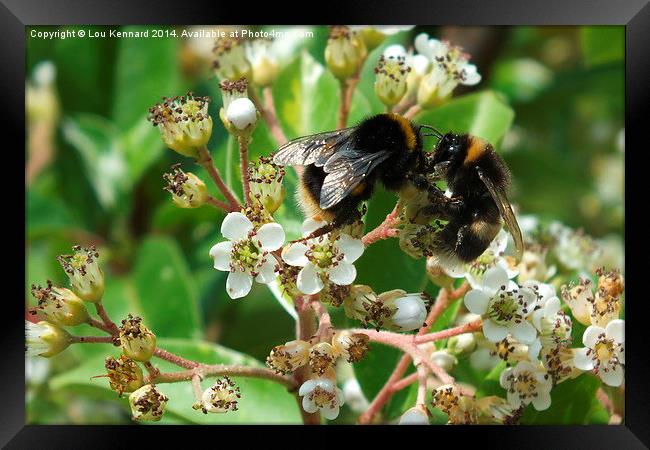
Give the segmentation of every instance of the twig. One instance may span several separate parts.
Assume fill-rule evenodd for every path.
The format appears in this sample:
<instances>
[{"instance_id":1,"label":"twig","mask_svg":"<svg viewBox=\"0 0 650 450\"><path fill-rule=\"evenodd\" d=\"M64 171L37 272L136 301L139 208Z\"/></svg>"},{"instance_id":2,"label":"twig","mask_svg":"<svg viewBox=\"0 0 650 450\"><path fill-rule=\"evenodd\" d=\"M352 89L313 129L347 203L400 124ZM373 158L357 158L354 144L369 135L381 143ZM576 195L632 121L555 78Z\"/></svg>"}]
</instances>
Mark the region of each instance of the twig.
<instances>
[{"instance_id":1,"label":"twig","mask_svg":"<svg viewBox=\"0 0 650 450\"><path fill-rule=\"evenodd\" d=\"M311 306L307 296L300 296L295 299L295 305L298 316L296 323L296 338L307 341L317 332L315 326L315 311ZM314 413L308 413L303 409L299 397L297 396L299 407L304 424L316 425L320 424L320 415L318 412ZM294 371L293 380L296 386L300 386L304 382L310 377L310 373L309 366L303 366Z\"/></svg>"},{"instance_id":2,"label":"twig","mask_svg":"<svg viewBox=\"0 0 650 450\"><path fill-rule=\"evenodd\" d=\"M103 324L110 330L109 333L115 336L119 334L119 329L115 323L111 320L103 306L101 302L95 303L96 311L98 315L102 320Z\"/></svg>"},{"instance_id":3,"label":"twig","mask_svg":"<svg viewBox=\"0 0 650 450\"><path fill-rule=\"evenodd\" d=\"M421 107L417 105L412 105L403 115L406 119L411 119L421 111Z\"/></svg>"},{"instance_id":4,"label":"twig","mask_svg":"<svg viewBox=\"0 0 650 450\"><path fill-rule=\"evenodd\" d=\"M395 228L400 222L399 214L401 209L401 203L399 200L391 213L387 215L384 221L374 229L367 233L362 239L362 241L366 247L379 240L388 239L388 238L397 236L399 231Z\"/></svg>"},{"instance_id":5,"label":"twig","mask_svg":"<svg viewBox=\"0 0 650 450\"><path fill-rule=\"evenodd\" d=\"M199 157L197 162L205 168L216 185L229 203L229 211L237 211L241 209L241 206L238 201L223 180L218 170L214 164L213 160L207 148L205 146L198 149Z\"/></svg>"},{"instance_id":6,"label":"twig","mask_svg":"<svg viewBox=\"0 0 650 450\"><path fill-rule=\"evenodd\" d=\"M70 342L73 343L113 343L114 341L112 336L72 336Z\"/></svg>"},{"instance_id":7,"label":"twig","mask_svg":"<svg viewBox=\"0 0 650 450\"><path fill-rule=\"evenodd\" d=\"M449 338L450 337L470 332L478 331L482 326L482 320L479 319L464 325L453 328L451 328L437 332L431 333L421 336L415 338L415 343L419 345L427 342L431 342Z\"/></svg>"},{"instance_id":8,"label":"twig","mask_svg":"<svg viewBox=\"0 0 650 450\"><path fill-rule=\"evenodd\" d=\"M393 392L397 392L409 386L415 382L419 380L418 379L419 374L417 372L409 375L394 383L393 382L392 388Z\"/></svg>"},{"instance_id":9,"label":"twig","mask_svg":"<svg viewBox=\"0 0 650 450\"><path fill-rule=\"evenodd\" d=\"M158 347L154 351L154 356L172 363L180 367L191 369L198 367L200 364L194 361L188 360Z\"/></svg>"},{"instance_id":10,"label":"twig","mask_svg":"<svg viewBox=\"0 0 650 450\"><path fill-rule=\"evenodd\" d=\"M371 422L376 414L388 401L394 392L393 388L393 384L401 378L411 363L411 357L405 354L399 361L390 377L382 388L372 401L367 410L361 414L358 420L358 424L367 424Z\"/></svg>"},{"instance_id":11,"label":"twig","mask_svg":"<svg viewBox=\"0 0 650 450\"><path fill-rule=\"evenodd\" d=\"M240 136L239 135L238 139L240 158L240 165L242 181L243 188L244 194L244 201L246 205L250 205L250 184L248 168L248 138Z\"/></svg>"},{"instance_id":12,"label":"twig","mask_svg":"<svg viewBox=\"0 0 650 450\"><path fill-rule=\"evenodd\" d=\"M424 405L426 401L427 383L427 375L426 371L423 366L419 365L416 373L418 381L418 389L417 393L416 404L420 405Z\"/></svg>"},{"instance_id":13,"label":"twig","mask_svg":"<svg viewBox=\"0 0 650 450\"><path fill-rule=\"evenodd\" d=\"M211 196L207 196L207 203L208 203L214 206L227 212L231 212L231 207L227 204Z\"/></svg>"}]
</instances>

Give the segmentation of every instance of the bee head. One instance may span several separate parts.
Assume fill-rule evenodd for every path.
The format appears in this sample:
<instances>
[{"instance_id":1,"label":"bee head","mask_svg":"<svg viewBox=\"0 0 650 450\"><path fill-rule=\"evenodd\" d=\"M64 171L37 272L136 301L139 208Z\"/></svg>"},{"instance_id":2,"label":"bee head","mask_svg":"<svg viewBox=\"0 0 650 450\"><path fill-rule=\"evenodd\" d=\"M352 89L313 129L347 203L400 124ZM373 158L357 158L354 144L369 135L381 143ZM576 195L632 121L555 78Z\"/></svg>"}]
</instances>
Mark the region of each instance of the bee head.
<instances>
[{"instance_id":1,"label":"bee head","mask_svg":"<svg viewBox=\"0 0 650 450\"><path fill-rule=\"evenodd\" d=\"M462 165L467 149L467 135L460 135L450 132L442 136L437 145L432 158L430 162L430 166L434 173L435 178L441 179L446 178L456 169Z\"/></svg>"}]
</instances>

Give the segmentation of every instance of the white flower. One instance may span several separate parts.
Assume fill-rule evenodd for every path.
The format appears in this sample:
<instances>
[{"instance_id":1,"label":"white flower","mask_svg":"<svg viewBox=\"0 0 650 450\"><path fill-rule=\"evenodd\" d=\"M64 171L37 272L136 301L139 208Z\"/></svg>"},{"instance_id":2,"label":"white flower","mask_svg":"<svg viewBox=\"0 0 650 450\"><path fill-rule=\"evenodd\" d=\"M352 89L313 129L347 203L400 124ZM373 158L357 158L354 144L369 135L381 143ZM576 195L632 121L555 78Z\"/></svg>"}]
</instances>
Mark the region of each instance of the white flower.
<instances>
[{"instance_id":1,"label":"white flower","mask_svg":"<svg viewBox=\"0 0 650 450\"><path fill-rule=\"evenodd\" d=\"M299 290L305 294L315 294L321 291L327 281L340 285L350 285L356 277L356 269L353 264L362 254L364 250L364 246L361 240L342 233L334 238L328 234L303 242L296 242L283 249L282 256L287 265L302 267L298 275L296 284ZM303 224L303 236L307 236L325 224L308 218Z\"/></svg>"},{"instance_id":2,"label":"white flower","mask_svg":"<svg viewBox=\"0 0 650 450\"><path fill-rule=\"evenodd\" d=\"M99 254L94 245L89 247L73 246L74 255L59 255L57 258L67 275L75 292L82 300L95 303L101 300L104 292L104 276L98 262Z\"/></svg>"},{"instance_id":3,"label":"white flower","mask_svg":"<svg viewBox=\"0 0 650 450\"><path fill-rule=\"evenodd\" d=\"M299 395L303 397L302 404L303 409L308 413L314 413L320 410L325 418L329 420L335 419L339 413L339 409L344 403L344 398L343 393L336 385L334 381L326 378L318 378L304 382L299 389Z\"/></svg>"},{"instance_id":4,"label":"white flower","mask_svg":"<svg viewBox=\"0 0 650 450\"><path fill-rule=\"evenodd\" d=\"M417 36L414 42L415 47L418 53L428 58L432 65L431 71L423 77L418 94L418 104L423 107L432 107L449 97L454 89L458 84L469 85L475 85L482 79L475 65L468 63L469 55L463 53L460 47L450 45L448 42L431 39L424 33Z\"/></svg>"},{"instance_id":5,"label":"white flower","mask_svg":"<svg viewBox=\"0 0 650 450\"><path fill-rule=\"evenodd\" d=\"M272 40L266 39L254 39L256 40L246 42L246 55L252 66L253 78L253 83L259 86L268 86L274 82L279 72L279 65L276 57Z\"/></svg>"},{"instance_id":6,"label":"white flower","mask_svg":"<svg viewBox=\"0 0 650 450\"><path fill-rule=\"evenodd\" d=\"M551 403L550 392L552 388L552 382L551 378L543 367L538 363L534 364L530 362L525 361L519 363L513 368L508 368L503 371L500 376L500 385L507 390L507 399L509 404L516 408L527 405L532 402L535 409L541 411L548 409Z\"/></svg>"},{"instance_id":7,"label":"white flower","mask_svg":"<svg viewBox=\"0 0 650 450\"><path fill-rule=\"evenodd\" d=\"M407 410L401 417L400 416L399 425L429 425L429 419L425 405L417 405Z\"/></svg>"},{"instance_id":8,"label":"white flower","mask_svg":"<svg viewBox=\"0 0 650 450\"><path fill-rule=\"evenodd\" d=\"M71 341L71 336L63 328L43 320L36 324L25 320L25 335L27 355L34 356L50 357L59 353L67 348Z\"/></svg>"},{"instance_id":9,"label":"white flower","mask_svg":"<svg viewBox=\"0 0 650 450\"><path fill-rule=\"evenodd\" d=\"M238 407L238 399L241 397L240 390L229 377L225 376L222 378L217 379L213 386L205 390L202 395L201 402L201 408L204 413L225 413L229 411L237 411Z\"/></svg>"},{"instance_id":10,"label":"white flower","mask_svg":"<svg viewBox=\"0 0 650 450\"><path fill-rule=\"evenodd\" d=\"M494 343L504 339L510 332L520 343L531 344L536 338L536 330L526 319L532 312L538 299L532 289L520 288L513 282L509 280L506 271L500 267L495 267L490 269L484 274L482 286L467 293L464 299L465 304L470 312L481 315L483 319L483 332L487 339Z\"/></svg>"},{"instance_id":11,"label":"white flower","mask_svg":"<svg viewBox=\"0 0 650 450\"><path fill-rule=\"evenodd\" d=\"M624 320L617 319L612 321L604 328L596 326L589 326L585 331L583 338L584 348L575 351L574 360L575 366L582 370L593 370L595 374L599 376L604 383L611 386L620 386L624 378L624 367L625 362L624 345Z\"/></svg>"},{"instance_id":12,"label":"white flower","mask_svg":"<svg viewBox=\"0 0 650 450\"><path fill-rule=\"evenodd\" d=\"M581 278L577 285L572 284L568 286L562 286L561 292L562 298L566 304L570 307L573 317L581 323L588 326L591 325L591 317L592 305L595 300L594 294L592 289L593 283L589 278Z\"/></svg>"},{"instance_id":13,"label":"white flower","mask_svg":"<svg viewBox=\"0 0 650 450\"><path fill-rule=\"evenodd\" d=\"M257 111L252 101L247 98L238 98L231 102L226 111L226 116L229 122L233 124L238 130L243 130L250 126L252 126L256 123L257 117Z\"/></svg>"},{"instance_id":14,"label":"white flower","mask_svg":"<svg viewBox=\"0 0 650 450\"><path fill-rule=\"evenodd\" d=\"M458 363L457 358L451 354L448 350L444 349L432 352L430 357L433 363L443 369L447 372L450 372Z\"/></svg>"},{"instance_id":15,"label":"white flower","mask_svg":"<svg viewBox=\"0 0 650 450\"><path fill-rule=\"evenodd\" d=\"M581 230L574 230L558 222L554 222L549 225L549 232L555 240L553 248L554 253L558 261L565 267L572 270L589 270L596 259L600 256L601 250L597 243L591 237L587 235Z\"/></svg>"},{"instance_id":16,"label":"white flower","mask_svg":"<svg viewBox=\"0 0 650 450\"><path fill-rule=\"evenodd\" d=\"M405 48L401 45L397 44L393 44L385 48L382 54L386 59L393 58L395 59L400 58L407 58L407 52Z\"/></svg>"},{"instance_id":17,"label":"white flower","mask_svg":"<svg viewBox=\"0 0 650 450\"><path fill-rule=\"evenodd\" d=\"M561 311L561 307L560 300L555 296L544 302L543 306L532 313L532 323L539 332L542 345L545 349L554 347L559 344L568 342L571 337L572 323L570 318Z\"/></svg>"},{"instance_id":18,"label":"white flower","mask_svg":"<svg viewBox=\"0 0 650 450\"><path fill-rule=\"evenodd\" d=\"M421 328L422 327L427 316L427 311L422 294L420 293L412 293L396 299L393 304L397 309L391 318L393 325L402 331L409 331Z\"/></svg>"},{"instance_id":19,"label":"white flower","mask_svg":"<svg viewBox=\"0 0 650 450\"><path fill-rule=\"evenodd\" d=\"M275 280L275 273L276 261L270 253L282 247L285 239L285 232L278 223L268 223L255 230L251 221L243 214L239 212L230 212L221 224L221 234L229 240L217 244L212 247L209 253L214 260L214 269L230 272L227 279L226 288L229 296L234 299L244 297L250 292L253 279L260 283L269 284Z\"/></svg>"},{"instance_id":20,"label":"white flower","mask_svg":"<svg viewBox=\"0 0 650 450\"><path fill-rule=\"evenodd\" d=\"M505 252L508 242L508 234L503 228L497 234L488 247L480 256L470 263L455 267L443 265L441 266L447 275L454 278L465 278L472 288L478 288L481 284L486 271L493 267L500 267L504 269L509 279L516 277L518 273L511 258L505 256Z\"/></svg>"},{"instance_id":21,"label":"white flower","mask_svg":"<svg viewBox=\"0 0 650 450\"><path fill-rule=\"evenodd\" d=\"M470 364L474 369L488 371L492 369L502 361L496 354L488 348L480 347L475 350L470 356Z\"/></svg>"}]
</instances>

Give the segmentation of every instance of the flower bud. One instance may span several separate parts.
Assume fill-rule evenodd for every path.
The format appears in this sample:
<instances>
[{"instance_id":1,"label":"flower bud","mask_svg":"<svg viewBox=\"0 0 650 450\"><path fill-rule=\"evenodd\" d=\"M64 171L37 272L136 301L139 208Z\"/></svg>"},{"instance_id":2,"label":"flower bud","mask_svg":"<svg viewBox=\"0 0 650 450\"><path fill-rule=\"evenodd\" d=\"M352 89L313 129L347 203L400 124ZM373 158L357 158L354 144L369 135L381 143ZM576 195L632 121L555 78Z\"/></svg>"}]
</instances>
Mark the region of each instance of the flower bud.
<instances>
[{"instance_id":1,"label":"flower bud","mask_svg":"<svg viewBox=\"0 0 650 450\"><path fill-rule=\"evenodd\" d=\"M353 285L350 290L350 294L343 302L344 309L346 316L352 319L359 320L363 322L365 326L374 326L378 330L390 316L393 310L384 306L383 302L379 300L376 294L369 286L363 285Z\"/></svg>"},{"instance_id":2,"label":"flower bud","mask_svg":"<svg viewBox=\"0 0 650 450\"><path fill-rule=\"evenodd\" d=\"M468 355L473 352L476 347L476 341L474 337L473 333L464 333L459 335L450 337L447 344L447 348L452 355L457 356L463 356Z\"/></svg>"},{"instance_id":3,"label":"flower bud","mask_svg":"<svg viewBox=\"0 0 650 450\"><path fill-rule=\"evenodd\" d=\"M164 174L163 178L167 181L167 185L163 188L172 194L172 200L175 205L181 208L196 208L201 206L206 203L208 196L207 188L202 180L192 173L186 173L180 168L180 164L175 164L172 168L172 172Z\"/></svg>"},{"instance_id":4,"label":"flower bud","mask_svg":"<svg viewBox=\"0 0 650 450\"><path fill-rule=\"evenodd\" d=\"M207 389L203 392L200 407L204 414L211 413L226 413L229 411L237 411L238 407L238 399L241 398L240 389L229 377L225 376L222 378L217 379L213 386Z\"/></svg>"},{"instance_id":5,"label":"flower bud","mask_svg":"<svg viewBox=\"0 0 650 450\"><path fill-rule=\"evenodd\" d=\"M57 258L69 278L75 293L84 301L95 303L101 301L104 291L104 275L98 263L99 254L94 245L87 248L79 246L73 246L74 255L59 255Z\"/></svg>"},{"instance_id":6,"label":"flower bud","mask_svg":"<svg viewBox=\"0 0 650 450\"><path fill-rule=\"evenodd\" d=\"M417 329L423 326L427 315L427 309L425 303L426 295L421 293L407 294L405 291L397 290L381 294L379 298L390 308L394 311L387 324L389 328L393 328L402 331L409 331Z\"/></svg>"},{"instance_id":7,"label":"flower bud","mask_svg":"<svg viewBox=\"0 0 650 450\"><path fill-rule=\"evenodd\" d=\"M51 357L61 352L67 348L71 341L71 336L63 329L56 325L46 321L41 321L36 324L25 320L26 344L27 354L34 356Z\"/></svg>"},{"instance_id":8,"label":"flower bud","mask_svg":"<svg viewBox=\"0 0 650 450\"><path fill-rule=\"evenodd\" d=\"M162 418L168 399L167 397L158 391L155 385L147 384L130 394L129 399L132 415L132 419L136 421L158 421Z\"/></svg>"},{"instance_id":9,"label":"flower bud","mask_svg":"<svg viewBox=\"0 0 650 450\"><path fill-rule=\"evenodd\" d=\"M208 111L209 97L195 97L190 91L186 96L164 98L162 103L157 104L150 108L148 119L155 126L159 128L163 142L171 149L185 156L198 158L198 148L205 146L211 137L213 123Z\"/></svg>"},{"instance_id":10,"label":"flower bud","mask_svg":"<svg viewBox=\"0 0 650 450\"><path fill-rule=\"evenodd\" d=\"M156 336L146 327L142 323L142 318L129 314L127 319L122 320L122 324L119 335L122 351L128 357L134 360L144 362L150 359L156 347Z\"/></svg>"},{"instance_id":11,"label":"flower bud","mask_svg":"<svg viewBox=\"0 0 650 450\"><path fill-rule=\"evenodd\" d=\"M338 416L340 407L344 404L344 398L343 393L336 385L336 381L328 378L318 378L305 381L300 388L298 393L302 398L302 406L303 410L309 413L314 413L320 410L323 416L329 420L333 420Z\"/></svg>"},{"instance_id":12,"label":"flower bud","mask_svg":"<svg viewBox=\"0 0 650 450\"><path fill-rule=\"evenodd\" d=\"M451 371L458 363L458 359L447 350L443 348L443 350L434 351L430 357L432 362L447 372Z\"/></svg>"},{"instance_id":13,"label":"flower bud","mask_svg":"<svg viewBox=\"0 0 650 450\"><path fill-rule=\"evenodd\" d=\"M426 406L419 404L409 409L401 416L399 421L399 425L429 425L429 413Z\"/></svg>"},{"instance_id":14,"label":"flower bud","mask_svg":"<svg viewBox=\"0 0 650 450\"><path fill-rule=\"evenodd\" d=\"M359 70L361 65L367 54L367 50L363 40L359 37L357 33L344 26L335 26L331 28L325 52L325 60L328 68L334 76L340 80L345 80L351 77Z\"/></svg>"},{"instance_id":15,"label":"flower bud","mask_svg":"<svg viewBox=\"0 0 650 450\"><path fill-rule=\"evenodd\" d=\"M369 350L368 342L369 338L366 334L358 333L352 333L346 329L338 332L333 336L332 345L335 355L343 358L348 362L353 363L361 360Z\"/></svg>"},{"instance_id":16,"label":"flower bud","mask_svg":"<svg viewBox=\"0 0 650 450\"><path fill-rule=\"evenodd\" d=\"M47 320L61 326L74 326L88 322L90 317L82 300L71 291L65 288L53 287L52 282L48 280L46 289L36 285L32 285L31 291L33 296L37 299L38 304L36 308L36 312L40 311L46 316Z\"/></svg>"},{"instance_id":17,"label":"flower bud","mask_svg":"<svg viewBox=\"0 0 650 450\"><path fill-rule=\"evenodd\" d=\"M412 56L408 62L412 70L407 74L407 94L408 98L415 98L421 81L424 75L426 75L430 68L430 62L428 58L423 55L418 54Z\"/></svg>"},{"instance_id":18,"label":"flower bud","mask_svg":"<svg viewBox=\"0 0 650 450\"><path fill-rule=\"evenodd\" d=\"M336 359L332 345L330 343L320 342L311 347L309 354L309 365L313 373L314 373L320 376L333 367Z\"/></svg>"},{"instance_id":19,"label":"flower bud","mask_svg":"<svg viewBox=\"0 0 650 450\"><path fill-rule=\"evenodd\" d=\"M248 128L252 130L254 127L257 120L257 111L252 101L247 98L241 98L233 101L231 103L226 111L225 118L238 130L244 130Z\"/></svg>"},{"instance_id":20,"label":"flower bud","mask_svg":"<svg viewBox=\"0 0 650 450\"><path fill-rule=\"evenodd\" d=\"M273 163L271 158L260 157L258 162L250 164L249 170L250 193L253 200L260 203L265 208L268 213L273 214L281 205L284 199L286 192L282 184L285 173L285 169Z\"/></svg>"},{"instance_id":21,"label":"flower bud","mask_svg":"<svg viewBox=\"0 0 650 450\"><path fill-rule=\"evenodd\" d=\"M242 78L250 79L252 71L251 64L247 58L244 45L242 39L238 38L222 37L217 40L213 49L215 57L213 64L213 69L220 80L224 79L235 80Z\"/></svg>"},{"instance_id":22,"label":"flower bud","mask_svg":"<svg viewBox=\"0 0 650 450\"><path fill-rule=\"evenodd\" d=\"M273 348L266 360L267 366L280 374L287 374L292 372L298 368L307 364L309 360L309 354L310 344L302 340L295 340Z\"/></svg>"},{"instance_id":23,"label":"flower bud","mask_svg":"<svg viewBox=\"0 0 650 450\"><path fill-rule=\"evenodd\" d=\"M259 86L264 87L271 85L276 79L279 73L279 65L277 59L274 54L272 46L272 41L268 39L257 39L246 43L246 52L248 59L251 63L252 67L252 79L253 83Z\"/></svg>"},{"instance_id":24,"label":"flower bud","mask_svg":"<svg viewBox=\"0 0 650 450\"><path fill-rule=\"evenodd\" d=\"M144 383L144 377L141 369L136 362L122 354L118 360L111 356L107 357L105 361L105 366L109 383L111 389L117 392L120 398L124 392L130 393L142 387Z\"/></svg>"},{"instance_id":25,"label":"flower bud","mask_svg":"<svg viewBox=\"0 0 650 450\"><path fill-rule=\"evenodd\" d=\"M376 77L374 86L375 92L380 100L387 106L393 106L399 102L404 96L407 90L407 75L411 69L405 64L405 57L401 56L388 56L382 55L375 70Z\"/></svg>"}]
</instances>

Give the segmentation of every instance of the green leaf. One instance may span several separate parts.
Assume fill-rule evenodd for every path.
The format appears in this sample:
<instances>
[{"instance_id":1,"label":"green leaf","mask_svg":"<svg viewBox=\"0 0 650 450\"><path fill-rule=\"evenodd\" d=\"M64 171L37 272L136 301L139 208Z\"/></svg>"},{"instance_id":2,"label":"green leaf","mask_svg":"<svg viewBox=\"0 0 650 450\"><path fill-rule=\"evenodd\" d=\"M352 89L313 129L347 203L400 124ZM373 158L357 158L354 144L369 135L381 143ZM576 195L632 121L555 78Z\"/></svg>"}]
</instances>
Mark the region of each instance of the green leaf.
<instances>
[{"instance_id":1,"label":"green leaf","mask_svg":"<svg viewBox=\"0 0 650 450\"><path fill-rule=\"evenodd\" d=\"M137 182L144 173L166 150L162 143L159 130L146 120L146 114L143 114L130 129L119 136L120 143L124 150L127 166L129 180L133 183Z\"/></svg>"},{"instance_id":2,"label":"green leaf","mask_svg":"<svg viewBox=\"0 0 650 450\"><path fill-rule=\"evenodd\" d=\"M149 237L142 244L138 253L133 272L135 288L145 320L146 325L159 336L197 338L202 336L202 326L199 318L197 294L193 285L191 275L179 247L173 240L163 237Z\"/></svg>"},{"instance_id":3,"label":"green leaf","mask_svg":"<svg viewBox=\"0 0 650 450\"><path fill-rule=\"evenodd\" d=\"M530 404L526 409L520 423L530 425L580 425L598 422L603 420L603 408L596 398L596 392L601 384L599 379L592 375L584 373L575 379L565 381L555 386L551 392L551 405L546 411L536 411Z\"/></svg>"},{"instance_id":4,"label":"green leaf","mask_svg":"<svg viewBox=\"0 0 650 450\"><path fill-rule=\"evenodd\" d=\"M589 66L594 66L623 60L625 55L625 28L622 26L594 26L581 28L581 32L582 48L585 61Z\"/></svg>"},{"instance_id":5,"label":"green leaf","mask_svg":"<svg viewBox=\"0 0 650 450\"><path fill-rule=\"evenodd\" d=\"M27 193L27 216L29 219L27 222L27 232L29 237L46 236L56 231L64 230L75 225L66 206L62 199L56 196L50 196L46 197L36 190L30 189Z\"/></svg>"},{"instance_id":6,"label":"green leaf","mask_svg":"<svg viewBox=\"0 0 650 450\"><path fill-rule=\"evenodd\" d=\"M485 378L478 388L475 395L479 398L488 396L493 395L504 397L505 395L505 391L500 385L499 379L501 373L507 366L505 361L501 361L498 365L493 368Z\"/></svg>"},{"instance_id":7,"label":"green leaf","mask_svg":"<svg viewBox=\"0 0 650 450\"><path fill-rule=\"evenodd\" d=\"M124 152L118 141L118 132L111 122L99 116L88 114L80 114L72 118L68 118L64 121L62 129L64 138L69 144L77 150L82 160L86 174L102 207L109 210L117 206L120 202L122 195L127 192L131 184L127 176L127 164L124 157Z\"/></svg>"},{"instance_id":8,"label":"green leaf","mask_svg":"<svg viewBox=\"0 0 650 450\"><path fill-rule=\"evenodd\" d=\"M161 96L170 96L183 94L178 91L181 87L178 59L180 40L174 37L163 37L152 39L123 39L119 41L115 66L115 95L112 115L117 126L124 131L130 130L146 113L148 108L160 100ZM135 31L141 31L147 28L140 26L130 26L122 28L124 32Z\"/></svg>"},{"instance_id":9,"label":"green leaf","mask_svg":"<svg viewBox=\"0 0 650 450\"><path fill-rule=\"evenodd\" d=\"M300 55L282 71L273 86L273 94L276 110L281 126L289 139L322 131L336 129L336 117L338 106L339 85L335 78L307 52L303 51Z\"/></svg>"},{"instance_id":10,"label":"green leaf","mask_svg":"<svg viewBox=\"0 0 650 450\"><path fill-rule=\"evenodd\" d=\"M178 422L179 418L192 423L203 424L230 423L250 424L254 423L265 424L300 423L300 414L294 397L283 386L267 380L238 377L232 377L241 389L241 397L238 411L225 414L204 414L191 408L194 398L190 381L156 385L169 399L165 416L160 423ZM85 394L92 397L115 400L127 411L129 411L127 395L120 399L109 387L106 378L90 378L105 373L103 364L104 358L99 355L72 370L52 378L49 385L52 389ZM250 357L218 345L205 342L180 339L158 339L160 347L186 358L209 364L226 364L262 367L261 363ZM154 364L164 372L179 371L179 368L163 360L155 359ZM215 378L208 378L201 384L204 389L210 386ZM106 355L111 354L117 356L117 350L107 348Z\"/></svg>"},{"instance_id":11,"label":"green leaf","mask_svg":"<svg viewBox=\"0 0 650 450\"><path fill-rule=\"evenodd\" d=\"M430 124L444 132L451 130L457 133L469 133L482 138L496 146L501 140L512 123L514 116L513 109L492 91L482 91L477 93L459 97L435 109L423 111L416 116L415 120L421 123Z\"/></svg>"}]
</instances>

